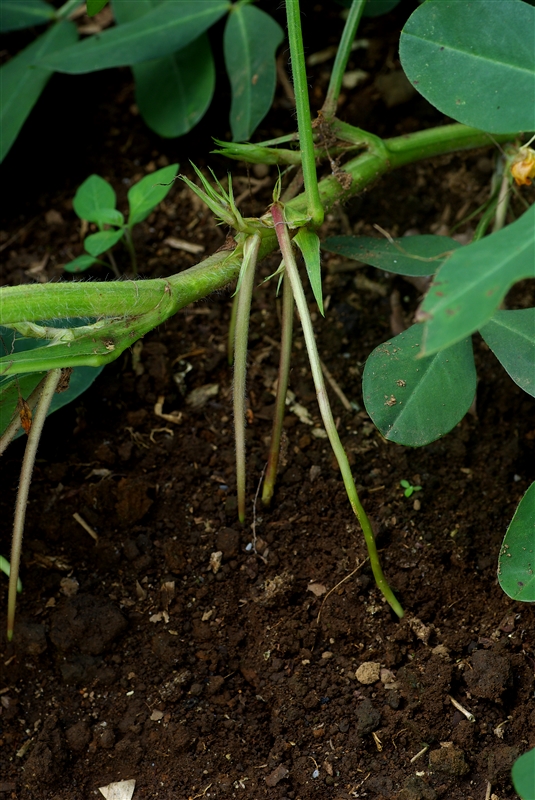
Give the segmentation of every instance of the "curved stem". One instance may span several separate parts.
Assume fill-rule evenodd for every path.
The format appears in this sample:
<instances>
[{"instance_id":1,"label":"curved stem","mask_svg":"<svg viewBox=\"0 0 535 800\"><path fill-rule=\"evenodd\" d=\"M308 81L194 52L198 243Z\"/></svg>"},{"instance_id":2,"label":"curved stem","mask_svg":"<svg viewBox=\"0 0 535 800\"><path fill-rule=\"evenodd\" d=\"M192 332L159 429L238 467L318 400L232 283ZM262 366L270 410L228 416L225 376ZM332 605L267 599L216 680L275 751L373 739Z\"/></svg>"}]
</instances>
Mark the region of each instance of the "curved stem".
<instances>
[{"instance_id":1,"label":"curved stem","mask_svg":"<svg viewBox=\"0 0 535 800\"><path fill-rule=\"evenodd\" d=\"M340 469L348 498L362 528L376 584L391 607L399 617L404 617L404 612L386 580L381 567L373 533L369 520L358 496L348 459L338 434L330 406L323 376L312 324L304 292L293 253L290 237L279 205L275 204L271 209L286 269L286 273L291 283L293 293L300 318L308 354L322 420Z\"/></svg>"},{"instance_id":2,"label":"curved stem","mask_svg":"<svg viewBox=\"0 0 535 800\"><path fill-rule=\"evenodd\" d=\"M280 445L288 385L293 334L293 323L294 301L290 280L285 277L283 285L282 321L281 346L275 407L267 469L263 485L262 499L263 505L269 505L273 495L277 475L280 451Z\"/></svg>"},{"instance_id":3,"label":"curved stem","mask_svg":"<svg viewBox=\"0 0 535 800\"><path fill-rule=\"evenodd\" d=\"M326 96L322 110L323 115L329 120L336 114L337 105L342 85L343 76L345 72L351 51L351 49L366 2L366 0L353 0L344 28L334 63Z\"/></svg>"},{"instance_id":4,"label":"curved stem","mask_svg":"<svg viewBox=\"0 0 535 800\"><path fill-rule=\"evenodd\" d=\"M299 0L286 0L286 8L292 71L296 104L300 148L305 190L307 201L307 212L315 226L319 226L323 222L324 214L324 208L319 196L315 159L312 127L309 102L304 50L300 17Z\"/></svg>"},{"instance_id":5,"label":"curved stem","mask_svg":"<svg viewBox=\"0 0 535 800\"><path fill-rule=\"evenodd\" d=\"M243 523L245 519L246 461L245 452L245 396L247 351L250 310L254 281L256 264L260 242L259 234L255 234L246 241L244 248L244 254L243 275L239 291L236 318L234 354L234 388L233 393L236 459L236 466L238 509L239 520Z\"/></svg>"},{"instance_id":6,"label":"curved stem","mask_svg":"<svg viewBox=\"0 0 535 800\"><path fill-rule=\"evenodd\" d=\"M44 382L40 399L34 416L29 434L22 465L18 492L16 502L10 562L10 575L8 595L7 628L7 637L10 642L12 638L15 614L17 587L25 517L31 478L38 446L46 417L61 376L61 369L56 369L49 372Z\"/></svg>"}]
</instances>

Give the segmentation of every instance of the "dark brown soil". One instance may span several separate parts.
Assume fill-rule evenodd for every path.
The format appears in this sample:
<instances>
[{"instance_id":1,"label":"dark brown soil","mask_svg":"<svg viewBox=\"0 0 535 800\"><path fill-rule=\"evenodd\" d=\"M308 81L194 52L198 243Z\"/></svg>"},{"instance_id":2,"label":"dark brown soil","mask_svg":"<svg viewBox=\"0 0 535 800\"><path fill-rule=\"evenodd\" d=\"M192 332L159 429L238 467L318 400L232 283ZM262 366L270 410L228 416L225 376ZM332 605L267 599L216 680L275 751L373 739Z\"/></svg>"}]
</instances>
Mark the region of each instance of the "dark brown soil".
<instances>
[{"instance_id":1,"label":"dark brown soil","mask_svg":"<svg viewBox=\"0 0 535 800\"><path fill-rule=\"evenodd\" d=\"M321 425L300 331L295 338L290 388L313 421L308 425L289 406L280 479L271 510L254 501L266 458L278 358L279 320L272 282L257 288L252 312L248 388L248 522L237 523L231 397L233 376L225 358L231 291L223 292L179 314L105 369L87 393L48 420L38 456L28 510L15 640L0 645L0 798L27 800L84 800L111 782L135 778L134 800L213 798L293 800L391 800L508 800L516 797L508 778L514 757L535 745L535 617L533 607L508 600L495 581L498 547L515 508L533 478L535 438L534 403L509 378L480 338L473 337L479 378L476 407L447 437L417 451L385 442L362 408L361 373L369 352L391 335L391 294L398 290L407 324L419 298L416 289L405 281L325 256L327 319L317 319L319 353L355 410L347 411L333 392L330 397L364 502L375 528L385 571L407 612L398 622L374 586L362 539ZM21 169L20 155L48 109L41 103L3 169L15 198L2 219L3 284L64 278L61 265L81 252L79 225L70 203L77 185L93 171L111 180L124 204L127 183L170 161L206 160L207 132L226 135L211 116L198 133L176 143L159 140L130 111L134 91L126 70L87 80L102 107L88 131L80 127L80 146L61 163L53 141L38 146ZM407 230L445 233L487 197L492 154L488 150L406 168L328 217L324 233L372 232L374 222L401 236ZM143 275L169 275L199 260L164 243L170 235L202 245L210 255L226 236L182 186L176 185L163 205L139 230L137 243ZM442 120L416 98L387 111L372 79L345 101L342 116L358 125L363 107L371 130L390 135ZM353 67L388 73L395 65L395 35L402 23L396 15L383 29L368 21L362 35L376 36L369 51L358 51ZM0 553L9 554L10 524L24 442L12 444L2 462ZM235 182L245 214L261 213L269 201L268 186L252 196L259 178L237 165ZM277 135L293 123L281 89L260 136ZM509 307L534 305L533 285L525 281L507 298ZM56 94L73 81L57 78L46 94L64 125L69 116ZM409 500L402 495L401 478L424 487ZM33 187L30 175L48 147L55 153L36 175ZM319 103L326 82L320 66L314 76ZM166 414L180 413L177 423L154 412L160 397ZM72 517L76 513L96 532L98 542ZM452 704L452 698L475 715L472 723ZM278 266L274 257L261 266L265 277ZM222 177L228 166L216 158L210 162ZM106 270L93 270L90 277L110 278ZM195 391L214 384L213 394ZM0 575L3 604L7 582Z\"/></svg>"}]
</instances>

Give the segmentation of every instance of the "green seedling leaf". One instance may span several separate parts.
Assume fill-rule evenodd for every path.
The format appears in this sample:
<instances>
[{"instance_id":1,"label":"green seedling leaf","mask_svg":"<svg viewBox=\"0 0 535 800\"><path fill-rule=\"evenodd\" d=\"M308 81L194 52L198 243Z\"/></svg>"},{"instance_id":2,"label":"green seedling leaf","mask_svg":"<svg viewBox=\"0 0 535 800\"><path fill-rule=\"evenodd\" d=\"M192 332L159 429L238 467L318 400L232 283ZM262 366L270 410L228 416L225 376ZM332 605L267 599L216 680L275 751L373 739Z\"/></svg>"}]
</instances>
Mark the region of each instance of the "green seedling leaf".
<instances>
[{"instance_id":1,"label":"green seedling leaf","mask_svg":"<svg viewBox=\"0 0 535 800\"><path fill-rule=\"evenodd\" d=\"M422 235L398 238L391 241L362 236L345 236L331 237L322 243L322 248L330 252L371 265L392 273L411 276L432 276L454 251L462 246L453 239L443 236Z\"/></svg>"},{"instance_id":2,"label":"green seedling leaf","mask_svg":"<svg viewBox=\"0 0 535 800\"><path fill-rule=\"evenodd\" d=\"M421 345L422 327L414 325L409 329L376 348L366 362L363 378L363 392L366 409L375 424L386 439L408 446L419 447L434 441L449 432L466 414L474 398L476 386L476 375L471 342L467 339L435 355L422 359L417 358Z\"/></svg>"},{"instance_id":3,"label":"green seedling leaf","mask_svg":"<svg viewBox=\"0 0 535 800\"><path fill-rule=\"evenodd\" d=\"M510 597L515 600L527 602L535 602L535 481L525 493L517 508L504 538L500 552L498 563L498 580L503 591Z\"/></svg>"},{"instance_id":4,"label":"green seedling leaf","mask_svg":"<svg viewBox=\"0 0 535 800\"><path fill-rule=\"evenodd\" d=\"M535 130L535 57L535 9L521 0L475 0L449 3L442 0L428 0L411 15L402 32L400 42L400 56L403 68L410 81L423 96L443 113L464 124L494 133Z\"/></svg>"},{"instance_id":5,"label":"green seedling leaf","mask_svg":"<svg viewBox=\"0 0 535 800\"><path fill-rule=\"evenodd\" d=\"M96 263L105 263L98 260L100 259L91 256L86 254L82 254L82 255L76 258L72 261L64 265L64 270L70 273L78 273L84 271Z\"/></svg>"},{"instance_id":6,"label":"green seedling leaf","mask_svg":"<svg viewBox=\"0 0 535 800\"><path fill-rule=\"evenodd\" d=\"M87 0L87 13L90 17L95 15L104 8L108 0Z\"/></svg>"},{"instance_id":7,"label":"green seedling leaf","mask_svg":"<svg viewBox=\"0 0 535 800\"><path fill-rule=\"evenodd\" d=\"M18 376L17 380L13 377L0 377L0 436L4 432L16 411L19 395L19 391L23 398L27 399L46 373L44 371ZM90 386L104 367L77 367L72 372L67 390L54 396L50 407L49 414L67 404L76 398ZM3 345L10 353L20 353L38 349L42 350L46 349L42 340L27 338L22 338L11 329L0 326L0 334ZM71 320L62 321L62 326L74 326L86 324L86 320Z\"/></svg>"},{"instance_id":8,"label":"green seedling leaf","mask_svg":"<svg viewBox=\"0 0 535 800\"><path fill-rule=\"evenodd\" d=\"M144 177L130 188L128 192L128 199L130 207L130 211L128 221L128 227L131 228L136 224L145 219L151 212L166 196L170 190L173 180L176 176L179 164L172 164Z\"/></svg>"},{"instance_id":9,"label":"green seedling leaf","mask_svg":"<svg viewBox=\"0 0 535 800\"><path fill-rule=\"evenodd\" d=\"M77 190L73 202L73 206L76 213L80 218L94 223L98 222L98 216L105 210L115 209L116 201L115 191L109 183L98 175L92 173L80 186Z\"/></svg>"},{"instance_id":10,"label":"green seedling leaf","mask_svg":"<svg viewBox=\"0 0 535 800\"><path fill-rule=\"evenodd\" d=\"M235 4L227 20L224 35L224 56L232 90L232 97L230 117L233 140L240 141L248 139L271 107L275 90L276 78L275 52L284 37L283 30L273 18L253 5Z\"/></svg>"},{"instance_id":11,"label":"green seedling leaf","mask_svg":"<svg viewBox=\"0 0 535 800\"><path fill-rule=\"evenodd\" d=\"M72 22L63 21L54 25L31 44L0 68L0 83L2 91L0 97L0 162L4 159L10 149L25 121L52 74L52 70L33 66L36 61L47 54L61 50L77 40L77 28Z\"/></svg>"},{"instance_id":12,"label":"green seedling leaf","mask_svg":"<svg viewBox=\"0 0 535 800\"><path fill-rule=\"evenodd\" d=\"M123 230L106 230L87 236L84 242L84 248L91 256L96 257L113 247L123 236Z\"/></svg>"},{"instance_id":13,"label":"green seedling leaf","mask_svg":"<svg viewBox=\"0 0 535 800\"><path fill-rule=\"evenodd\" d=\"M144 15L132 21L106 30L96 36L92 36L73 47L67 48L63 53L45 58L39 65L51 69L72 74L80 74L113 67L133 65L157 58L161 58L181 49L201 35L230 9L231 3L226 0L176 0L172 2L161 3Z\"/></svg>"},{"instance_id":14,"label":"green seedling leaf","mask_svg":"<svg viewBox=\"0 0 535 800\"><path fill-rule=\"evenodd\" d=\"M535 800L535 748L533 748L521 756L514 762L512 769L512 779L514 787L522 800Z\"/></svg>"},{"instance_id":15,"label":"green seedling leaf","mask_svg":"<svg viewBox=\"0 0 535 800\"><path fill-rule=\"evenodd\" d=\"M513 310L502 310L497 312L487 324L480 329L480 333L488 345L512 379L527 393L535 397L535 308Z\"/></svg>"},{"instance_id":16,"label":"green seedling leaf","mask_svg":"<svg viewBox=\"0 0 535 800\"><path fill-rule=\"evenodd\" d=\"M91 221L96 223L100 226L106 224L118 227L124 225L124 217L121 212L114 208L102 208L94 213L94 217Z\"/></svg>"},{"instance_id":17,"label":"green seedling leaf","mask_svg":"<svg viewBox=\"0 0 535 800\"><path fill-rule=\"evenodd\" d=\"M535 206L531 206L517 221L498 232L454 252L438 271L426 297L416 316L417 321L425 323L422 345L422 354L430 355L463 339L487 323L494 315L507 292L514 283L523 279L535 276Z\"/></svg>"},{"instance_id":18,"label":"green seedling leaf","mask_svg":"<svg viewBox=\"0 0 535 800\"><path fill-rule=\"evenodd\" d=\"M55 11L53 7L43 0L2 0L0 3L0 33L5 33L10 31L23 29L32 26L44 24L55 18Z\"/></svg>"},{"instance_id":19,"label":"green seedling leaf","mask_svg":"<svg viewBox=\"0 0 535 800\"><path fill-rule=\"evenodd\" d=\"M132 66L136 84L136 99L141 115L150 128L163 137L179 137L190 131L204 115L212 99L215 87L215 66L212 52L207 35L203 34L173 55Z\"/></svg>"},{"instance_id":20,"label":"green seedling leaf","mask_svg":"<svg viewBox=\"0 0 535 800\"><path fill-rule=\"evenodd\" d=\"M320 260L320 241L318 235L311 229L304 227L299 229L293 240L299 248L303 256L312 289L321 314L324 316L324 311L322 295L321 267Z\"/></svg>"}]
</instances>

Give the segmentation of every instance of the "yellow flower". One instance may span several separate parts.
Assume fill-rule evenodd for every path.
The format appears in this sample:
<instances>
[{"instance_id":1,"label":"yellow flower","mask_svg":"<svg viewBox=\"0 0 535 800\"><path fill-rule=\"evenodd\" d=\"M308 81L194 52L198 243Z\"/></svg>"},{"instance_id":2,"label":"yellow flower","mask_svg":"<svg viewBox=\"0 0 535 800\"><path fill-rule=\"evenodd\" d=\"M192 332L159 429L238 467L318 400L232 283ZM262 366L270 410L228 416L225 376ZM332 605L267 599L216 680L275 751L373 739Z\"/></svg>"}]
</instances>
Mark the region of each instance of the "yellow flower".
<instances>
[{"instance_id":1,"label":"yellow flower","mask_svg":"<svg viewBox=\"0 0 535 800\"><path fill-rule=\"evenodd\" d=\"M535 151L526 146L520 149L511 167L511 172L517 185L531 185L531 179L535 177Z\"/></svg>"}]
</instances>

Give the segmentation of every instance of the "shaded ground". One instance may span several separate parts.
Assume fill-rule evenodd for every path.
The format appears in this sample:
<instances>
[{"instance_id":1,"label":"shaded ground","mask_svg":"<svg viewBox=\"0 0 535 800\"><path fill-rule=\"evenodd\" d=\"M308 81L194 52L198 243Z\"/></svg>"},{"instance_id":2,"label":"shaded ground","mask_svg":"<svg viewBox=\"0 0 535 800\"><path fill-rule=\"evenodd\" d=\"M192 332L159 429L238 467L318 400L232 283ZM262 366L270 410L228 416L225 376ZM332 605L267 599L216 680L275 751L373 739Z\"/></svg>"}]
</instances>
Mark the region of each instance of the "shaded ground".
<instances>
[{"instance_id":1,"label":"shaded ground","mask_svg":"<svg viewBox=\"0 0 535 800\"><path fill-rule=\"evenodd\" d=\"M184 311L106 369L83 397L49 419L40 449L28 510L16 639L0 647L0 798L83 800L111 781L135 778L137 798L329 799L478 800L515 798L508 775L514 757L535 744L533 608L510 601L496 585L497 548L518 502L534 477L534 402L509 379L481 339L474 339L479 379L476 408L447 437L417 451L384 442L361 407L361 372L368 353L391 335L391 292L398 291L407 324L418 300L417 289L400 279L326 255L327 321L317 323L320 355L355 410L347 411L333 392L331 400L367 510L375 525L385 570L408 614L400 623L380 599L365 561L365 549L321 426L300 332L294 343L291 389L311 417L309 425L289 405L279 486L270 511L253 502L266 457L278 357L279 322L272 283L258 287L253 305L248 393L249 519L245 528L237 524L231 400L232 375L225 359L230 290ZM91 86L102 105L89 141L66 159L38 192L26 184L2 222L3 283L62 278L61 265L80 252L80 234L70 201L77 185L93 170L112 181L123 203L128 182L170 161L187 161L195 141L164 142L151 135L131 112L132 88L125 70ZM492 164L488 150L403 169L328 218L324 232L373 233L373 222L400 236L408 230L445 233L486 198ZM179 184L139 232L137 244L144 275L169 275L199 260L164 243L170 235L204 246L207 255L222 244L225 234ZM344 117L358 125L364 108L378 133L400 134L436 117L416 98L388 111L372 78L344 102ZM10 523L23 442L13 444L1 463L1 553L9 553ZM389 74L394 70L396 19L381 37L371 22L372 47L357 57L353 67ZM245 214L260 213L269 201L269 188L238 166L237 185ZM261 135L279 135L291 121L283 89ZM524 281L508 298L508 308L533 306L533 285ZM162 396L164 413L180 412L178 424L156 415L155 406ZM405 499L399 485L403 478L424 489ZM476 716L473 724L450 702L452 697ZM98 542L72 517L75 512L95 531ZM319 98L325 81L320 66L315 74ZM266 277L278 264L268 260L261 268ZM228 167L216 159L212 163L222 176ZM4 166L12 180L15 160Z\"/></svg>"}]
</instances>

